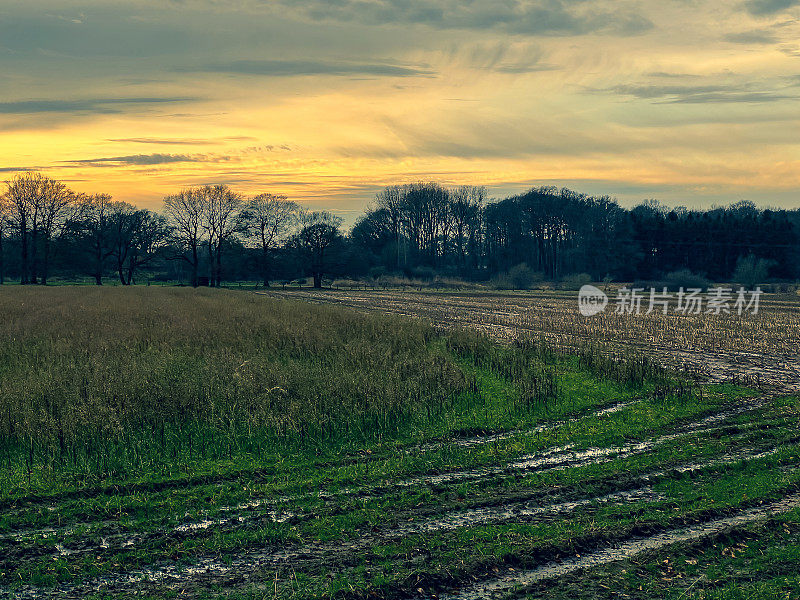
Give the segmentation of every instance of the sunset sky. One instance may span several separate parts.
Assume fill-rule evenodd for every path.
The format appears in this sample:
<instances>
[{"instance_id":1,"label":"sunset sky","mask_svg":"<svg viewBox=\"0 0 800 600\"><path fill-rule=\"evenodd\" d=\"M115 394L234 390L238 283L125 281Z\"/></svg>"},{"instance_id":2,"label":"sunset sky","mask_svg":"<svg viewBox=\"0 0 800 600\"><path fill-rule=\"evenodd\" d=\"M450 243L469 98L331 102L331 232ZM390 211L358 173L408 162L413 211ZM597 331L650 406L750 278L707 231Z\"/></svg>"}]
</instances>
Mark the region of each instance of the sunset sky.
<instances>
[{"instance_id":1,"label":"sunset sky","mask_svg":"<svg viewBox=\"0 0 800 600\"><path fill-rule=\"evenodd\" d=\"M83 192L106 192L139 206L158 208L164 195L188 185L224 182L245 193L283 193L309 207L333 209L346 218L362 210L384 184L423 179L488 186L491 196L502 196L543 184L613 195L628 206L647 198L698 208L747 198L764 205L800 208L800 0L705 1L701 0L231 0L3 1L0 9L0 168L4 180L20 169L39 169Z\"/></svg>"}]
</instances>

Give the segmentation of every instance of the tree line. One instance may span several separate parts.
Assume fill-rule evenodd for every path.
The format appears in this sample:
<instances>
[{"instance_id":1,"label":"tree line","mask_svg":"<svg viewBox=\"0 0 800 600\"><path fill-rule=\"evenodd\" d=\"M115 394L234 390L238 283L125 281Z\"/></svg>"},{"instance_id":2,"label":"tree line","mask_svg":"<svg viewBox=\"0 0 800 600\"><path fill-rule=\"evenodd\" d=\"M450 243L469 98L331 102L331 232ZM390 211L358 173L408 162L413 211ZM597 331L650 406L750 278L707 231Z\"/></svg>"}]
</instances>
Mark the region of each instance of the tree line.
<instances>
[{"instance_id":1,"label":"tree line","mask_svg":"<svg viewBox=\"0 0 800 600\"><path fill-rule=\"evenodd\" d=\"M719 281L728 279L745 261L758 261L771 279L800 279L800 211L760 209L747 200L709 210L670 209L650 199L629 210L607 196L591 196L553 187L540 187L502 200L488 199L486 188L475 186L450 187L427 182L390 186L381 191L348 232L342 230L342 219L326 211L307 211L284 196L265 193L247 197L222 184L187 188L166 197L161 211L142 209L104 194L79 194L63 183L36 172L24 172L8 180L0 200L0 284L9 276L24 284L46 284L51 277L91 277L98 286L111 275L123 285L132 285L143 277L183 281L190 285L220 286L223 281L258 279L263 285L310 276L318 288L326 278L395 276L424 279L439 275L475 281L512 277L514 287L524 287L525 280L558 280L578 273L592 280L655 280L677 272L690 272Z\"/></svg>"}]
</instances>

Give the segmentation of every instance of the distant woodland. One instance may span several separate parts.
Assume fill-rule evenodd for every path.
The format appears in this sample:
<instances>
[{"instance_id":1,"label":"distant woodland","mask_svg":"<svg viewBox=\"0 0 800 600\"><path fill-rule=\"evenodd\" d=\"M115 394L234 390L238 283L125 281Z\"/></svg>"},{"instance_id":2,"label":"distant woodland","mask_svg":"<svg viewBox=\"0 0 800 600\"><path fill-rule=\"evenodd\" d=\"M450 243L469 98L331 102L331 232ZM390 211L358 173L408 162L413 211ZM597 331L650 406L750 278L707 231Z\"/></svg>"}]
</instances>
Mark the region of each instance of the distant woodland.
<instances>
[{"instance_id":1,"label":"distant woodland","mask_svg":"<svg viewBox=\"0 0 800 600\"><path fill-rule=\"evenodd\" d=\"M102 194L78 194L62 182L28 171L7 181L0 200L0 280L30 284L82 280L100 285L112 281L122 285L158 281L215 286L234 281L256 281L265 286L310 278L317 288L336 278L382 281L447 279L489 283L502 288L526 288L542 281L637 281L689 286L728 280L746 284L800 280L800 210L763 209L746 200L704 211L665 207L652 199L626 210L609 196L589 196L566 189L542 187L504 199L488 199L485 187L451 187L425 182L391 186L381 191L348 232L339 217L325 211L307 211L287 197L265 193L247 197L223 185L186 188L166 197L160 212L142 209Z\"/></svg>"}]
</instances>

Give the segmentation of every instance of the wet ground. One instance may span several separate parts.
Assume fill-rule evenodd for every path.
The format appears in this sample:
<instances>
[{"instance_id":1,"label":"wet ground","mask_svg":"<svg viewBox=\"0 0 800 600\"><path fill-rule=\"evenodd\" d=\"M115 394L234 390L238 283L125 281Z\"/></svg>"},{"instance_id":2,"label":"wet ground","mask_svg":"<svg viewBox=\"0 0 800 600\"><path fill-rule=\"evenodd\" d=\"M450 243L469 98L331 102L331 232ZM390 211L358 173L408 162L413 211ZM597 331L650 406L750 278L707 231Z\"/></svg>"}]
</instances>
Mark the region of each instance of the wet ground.
<instances>
[{"instance_id":1,"label":"wet ground","mask_svg":"<svg viewBox=\"0 0 800 600\"><path fill-rule=\"evenodd\" d=\"M769 505L742 511L736 515L640 539L634 539L599 550L588 555L546 564L535 569L506 574L493 580L482 582L439 597L443 600L486 600L503 596L517 589L550 579L554 579L571 573L630 558L646 552L683 542L690 542L722 532L728 529L791 510L800 506L800 495L796 494Z\"/></svg>"},{"instance_id":2,"label":"wet ground","mask_svg":"<svg viewBox=\"0 0 800 600\"><path fill-rule=\"evenodd\" d=\"M184 566L173 561L51 587L25 586L0 591L13 598L82 598L94 593L122 596L171 590L188 597L210 588L236 590L252 585L264 573L287 566L299 571L338 570L356 563L374 547L417 536L454 532L492 524L560 522L574 513L589 514L604 505L653 505L667 499L652 486L660 482L743 462L767 459L783 449L779 446L771 446L759 437L756 423L733 423L738 417L763 408L770 400L766 395L678 426L672 431L641 442L617 446L576 450L569 447L554 447L492 467L456 470L387 483L379 489L355 488L325 495L333 506L348 495L364 500L411 486L448 489L465 480L487 482L496 477L574 469L650 452L671 441L718 435L724 430L740 442L730 452L701 461L675 464L631 477L617 477L608 485L612 488L599 495L583 495L578 491L563 492L522 490L513 495L488 493L470 506L424 506L395 515L394 524L360 531L346 541L316 542L251 548L231 556L200 555ZM34 548L56 559L78 560L140 548L164 541L187 540L198 534L217 534L256 527L266 522L295 524L315 519L315 515L291 510L300 497L262 498L218 509L216 516L183 522L169 530L143 534L108 532L109 521L80 525L85 535L78 541L63 541L77 530L77 526L21 531L0 537L0 547L7 553L0 561L0 569L18 554L20 559L29 558ZM493 578L484 577L466 586L460 584L438 597L471 598L500 597L512 589L611 562L676 543L687 542L798 507L800 497L788 494L783 500L763 506L745 506L725 516L709 515L688 526L680 523L648 535L619 533L619 540L597 539L591 552L579 557L544 563L532 569L512 569ZM591 418L628 411L637 402L614 403L582 417ZM488 443L489 437L461 439L462 444ZM514 436L529 435L539 428L514 432ZM563 427L565 422L553 422L551 428ZM426 446L418 446L416 452L426 452Z\"/></svg>"},{"instance_id":3,"label":"wet ground","mask_svg":"<svg viewBox=\"0 0 800 600\"><path fill-rule=\"evenodd\" d=\"M619 327L616 341L607 338L611 324L599 322L607 349L642 348L666 365L683 368L709 381L755 381L765 390L761 395L736 401L662 429L646 439L596 446L554 445L478 467L459 466L384 481L321 489L301 494L269 494L203 511L174 515L168 526L131 531L108 517L11 531L0 535L0 572L54 562L71 566L129 560L98 573L88 568L80 577L20 585L0 585L0 598L84 598L94 593L109 596L203 597L241 593L274 597L330 595L345 598L406 598L429 597L473 600L508 596L523 588L679 544L690 544L800 507L798 469L799 415L779 419L768 410L777 396L800 389L800 361L790 352L798 308L788 302L775 302L773 317L764 312L758 326L766 336L776 322L787 329L771 344L782 352L766 353L764 344L743 345L747 336L755 336L755 323L747 324L747 334L736 339L729 321L697 320L703 331L693 334L685 324L649 322ZM279 292L270 294L427 318L440 327L469 326L507 342L518 335L541 334L564 348L579 346L591 327L568 312L569 298L438 296L389 292ZM461 571L430 573L425 568L440 550L462 543L461 536L495 527L499 535L515 535L513 527L551 524L557 527L579 520L590 523L610 507L635 523L593 531L580 538L580 554L571 542L549 546L525 556L472 558L466 545ZM583 414L510 431L465 436L451 440L429 440L402 450L410 456L421 457L446 447L465 453L627 415L648 399L609 401ZM765 499L745 497L721 509L694 509L670 495L672 487L693 478L713 486L714 478L749 465L772 470L775 479L788 482ZM385 514L386 521L353 522L340 534L315 535L317 521L357 514L363 505L415 494L420 501ZM697 459L661 460L638 472L628 472L626 464L669 447L689 446L725 440L718 453ZM576 472L594 467L608 469L579 484L531 486L513 484L527 477ZM386 578L395 570L411 573L388 587L351 587L356 577L388 561ZM6 512L51 509L57 513L59 500L31 499L6 508ZM196 540L233 539L228 550L192 551ZM653 506L663 508L671 516L639 526L637 517ZM672 335L658 334L648 346L633 334L667 325ZM342 464L366 468L381 457L344 458ZM261 530L297 532L293 537L273 539L255 535ZM114 501L113 491L97 490L91 494ZM133 485L120 496L148 493ZM306 588L298 588L301 579L313 582ZM305 504L309 499L319 503L311 510ZM344 582L332 593L337 576ZM415 539L412 550L402 546Z\"/></svg>"}]
</instances>

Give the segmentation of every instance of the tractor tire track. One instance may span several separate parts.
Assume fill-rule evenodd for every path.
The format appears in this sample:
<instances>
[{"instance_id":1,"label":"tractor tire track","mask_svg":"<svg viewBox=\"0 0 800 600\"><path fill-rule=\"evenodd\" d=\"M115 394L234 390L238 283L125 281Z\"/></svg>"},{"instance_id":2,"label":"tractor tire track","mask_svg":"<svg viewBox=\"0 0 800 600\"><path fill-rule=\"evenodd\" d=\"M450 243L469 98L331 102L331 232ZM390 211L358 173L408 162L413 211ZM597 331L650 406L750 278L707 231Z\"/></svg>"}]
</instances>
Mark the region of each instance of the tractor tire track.
<instances>
[{"instance_id":1,"label":"tractor tire track","mask_svg":"<svg viewBox=\"0 0 800 600\"><path fill-rule=\"evenodd\" d=\"M557 562L550 562L534 569L502 576L492 580L480 582L451 593L437 596L441 600L488 600L500 598L544 580L553 579L579 571L631 558L642 553L661 549L677 543L691 542L719 534L727 530L790 511L800 506L800 494L795 494L765 506L747 509L731 516L679 529L664 532L645 538L636 538L609 546L584 556Z\"/></svg>"}]
</instances>

